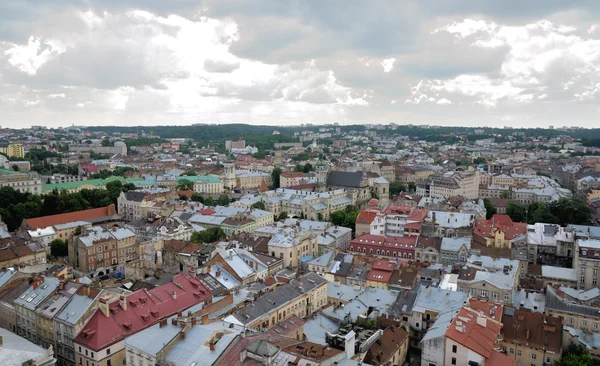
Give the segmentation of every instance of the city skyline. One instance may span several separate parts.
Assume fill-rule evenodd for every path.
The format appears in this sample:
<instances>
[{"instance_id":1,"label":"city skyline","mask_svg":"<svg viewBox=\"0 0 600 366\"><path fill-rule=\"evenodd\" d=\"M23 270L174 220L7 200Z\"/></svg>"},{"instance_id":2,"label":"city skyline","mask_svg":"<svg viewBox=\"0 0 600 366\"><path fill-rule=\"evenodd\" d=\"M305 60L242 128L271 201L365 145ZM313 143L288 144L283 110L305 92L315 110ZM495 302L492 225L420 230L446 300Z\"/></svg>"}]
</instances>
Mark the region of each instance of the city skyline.
<instances>
[{"instance_id":1,"label":"city skyline","mask_svg":"<svg viewBox=\"0 0 600 366\"><path fill-rule=\"evenodd\" d=\"M182 125L198 123L244 123L276 126L305 124L402 124L483 127L596 127L600 92L600 4L590 1L531 1L527 2L461 1L374 1L365 6L361 2L183 1L168 4L161 1L88 1L77 6L59 0L40 5L27 1L8 0L0 14L0 111L3 127L94 125Z\"/></svg>"}]
</instances>

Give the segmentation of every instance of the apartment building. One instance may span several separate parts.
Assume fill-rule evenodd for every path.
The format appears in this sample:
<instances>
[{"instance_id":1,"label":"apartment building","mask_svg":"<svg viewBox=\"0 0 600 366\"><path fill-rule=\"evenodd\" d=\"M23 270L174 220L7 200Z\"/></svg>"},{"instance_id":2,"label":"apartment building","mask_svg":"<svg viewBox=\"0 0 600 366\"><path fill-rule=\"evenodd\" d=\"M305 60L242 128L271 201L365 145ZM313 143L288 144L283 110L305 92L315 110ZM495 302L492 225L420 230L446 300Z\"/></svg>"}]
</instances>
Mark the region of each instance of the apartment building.
<instances>
[{"instance_id":1,"label":"apartment building","mask_svg":"<svg viewBox=\"0 0 600 366\"><path fill-rule=\"evenodd\" d=\"M37 344L42 344L42 341L49 338L48 332L53 332L53 329L49 329L38 326L38 322L36 314L36 310L41 307L42 302L54 294L60 283L60 279L53 277L49 277L35 276L28 289L20 295L18 299L15 299L13 303L15 308L16 318L16 324L17 334Z\"/></svg>"},{"instance_id":2,"label":"apartment building","mask_svg":"<svg viewBox=\"0 0 600 366\"><path fill-rule=\"evenodd\" d=\"M594 288L587 290L581 290L564 287L558 287L548 286L546 289L545 313L550 316L558 317L562 319L562 324L566 327L581 330L585 332L592 332L596 333L600 332L600 313L597 311L600 306L600 289Z\"/></svg>"},{"instance_id":3,"label":"apartment building","mask_svg":"<svg viewBox=\"0 0 600 366\"><path fill-rule=\"evenodd\" d=\"M487 301L491 301L512 304L514 292L518 285L520 270L520 265L518 260L512 260L504 258L494 258L487 256L471 255L468 259L464 267L460 270L457 283L457 291L466 293L475 298Z\"/></svg>"},{"instance_id":4,"label":"apartment building","mask_svg":"<svg viewBox=\"0 0 600 366\"><path fill-rule=\"evenodd\" d=\"M314 221L328 220L332 212L340 210L344 210L347 206L356 204L356 195L345 189L338 189L325 192L312 192L282 188L276 189L278 190L262 192L261 196L267 210L277 216L283 212L287 213L288 217L303 217Z\"/></svg>"},{"instance_id":5,"label":"apartment building","mask_svg":"<svg viewBox=\"0 0 600 366\"><path fill-rule=\"evenodd\" d=\"M26 173L16 173L0 174L0 187L10 187L22 193L42 194L42 182L40 177L37 172L30 172Z\"/></svg>"},{"instance_id":6,"label":"apartment building","mask_svg":"<svg viewBox=\"0 0 600 366\"><path fill-rule=\"evenodd\" d=\"M512 248L513 245L524 244L527 242L527 223L516 223L507 215L494 214L489 220L483 219L479 219L475 220L473 232L473 241L478 243L487 247L504 248Z\"/></svg>"},{"instance_id":7,"label":"apartment building","mask_svg":"<svg viewBox=\"0 0 600 366\"><path fill-rule=\"evenodd\" d=\"M417 184L417 188L416 192L418 196L425 197L446 198L460 196L470 199L476 199L479 195L479 171L452 171L441 174L434 174L430 176L424 181Z\"/></svg>"},{"instance_id":8,"label":"apartment building","mask_svg":"<svg viewBox=\"0 0 600 366\"><path fill-rule=\"evenodd\" d=\"M25 154L24 152L24 148L23 144L19 143L10 143L4 140L0 142L0 153L6 154L8 157L13 158L24 158Z\"/></svg>"},{"instance_id":9,"label":"apartment building","mask_svg":"<svg viewBox=\"0 0 600 366\"><path fill-rule=\"evenodd\" d=\"M308 231L302 231L300 228L288 227L277 230L272 236L267 244L268 254L272 257L282 259L284 267L300 268L303 258L313 258L318 256L318 234Z\"/></svg>"},{"instance_id":10,"label":"apartment building","mask_svg":"<svg viewBox=\"0 0 600 366\"><path fill-rule=\"evenodd\" d=\"M563 344L562 339L563 332L562 327L562 321L560 317L549 316L539 312L535 312L525 309L516 309L512 307L505 307L501 320L502 324L502 340L500 344L503 350L508 357L516 361L518 365L527 365L542 366L553 365L555 361L561 357Z\"/></svg>"},{"instance_id":11,"label":"apartment building","mask_svg":"<svg viewBox=\"0 0 600 366\"><path fill-rule=\"evenodd\" d=\"M281 322L295 315L300 318L307 317L327 305L328 294L327 287L327 280L315 273L312 272L292 280L286 284L262 295L249 304L224 319L227 322L242 325L248 328L252 328L260 330L268 329Z\"/></svg>"},{"instance_id":12,"label":"apartment building","mask_svg":"<svg viewBox=\"0 0 600 366\"><path fill-rule=\"evenodd\" d=\"M579 279L577 288L585 290L596 288L598 287L600 266L600 240L594 239L577 239L575 243L573 263Z\"/></svg>"},{"instance_id":13,"label":"apartment building","mask_svg":"<svg viewBox=\"0 0 600 366\"><path fill-rule=\"evenodd\" d=\"M150 290L144 289L136 291L128 295L122 295L119 300L113 301L106 297L101 297L98 302L98 307L74 339L75 359L77 365L89 365L114 366L124 364L126 355L125 342L128 337L161 322L162 320L189 309L197 311L196 307L200 304L212 304L212 295L209 289L198 279L190 273L182 273L174 276L170 282Z\"/></svg>"},{"instance_id":14,"label":"apartment building","mask_svg":"<svg viewBox=\"0 0 600 366\"><path fill-rule=\"evenodd\" d=\"M124 228L115 227L108 229L98 226L94 226L84 231L81 235L77 237L77 258L78 268L82 271L90 274L90 276L101 276L118 271L124 271L124 264L137 258L136 234L131 230Z\"/></svg>"}]
</instances>

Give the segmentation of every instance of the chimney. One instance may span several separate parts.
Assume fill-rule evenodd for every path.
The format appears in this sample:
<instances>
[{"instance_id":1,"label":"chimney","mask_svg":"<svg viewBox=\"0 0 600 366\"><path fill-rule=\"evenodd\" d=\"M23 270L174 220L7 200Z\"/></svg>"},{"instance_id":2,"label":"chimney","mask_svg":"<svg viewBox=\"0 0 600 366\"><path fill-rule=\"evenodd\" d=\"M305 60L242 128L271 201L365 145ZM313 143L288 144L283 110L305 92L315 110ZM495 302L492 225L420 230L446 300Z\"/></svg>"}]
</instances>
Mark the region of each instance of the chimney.
<instances>
[{"instance_id":1,"label":"chimney","mask_svg":"<svg viewBox=\"0 0 600 366\"><path fill-rule=\"evenodd\" d=\"M167 325L167 319L165 318L166 319L162 319L159 324L160 329L161 328Z\"/></svg>"},{"instance_id":2,"label":"chimney","mask_svg":"<svg viewBox=\"0 0 600 366\"><path fill-rule=\"evenodd\" d=\"M0 337L0 346L4 345L3 344L3 339L1 335Z\"/></svg>"},{"instance_id":3,"label":"chimney","mask_svg":"<svg viewBox=\"0 0 600 366\"><path fill-rule=\"evenodd\" d=\"M479 315L477 317L477 324L483 327L486 327L487 323L487 318L485 316Z\"/></svg>"},{"instance_id":4,"label":"chimney","mask_svg":"<svg viewBox=\"0 0 600 366\"><path fill-rule=\"evenodd\" d=\"M183 312L182 311L178 311L180 312L177 312L177 316L180 318L184 317L183 316Z\"/></svg>"},{"instance_id":5,"label":"chimney","mask_svg":"<svg viewBox=\"0 0 600 366\"><path fill-rule=\"evenodd\" d=\"M450 292L447 292L445 296L445 302L448 303L450 294Z\"/></svg>"},{"instance_id":6,"label":"chimney","mask_svg":"<svg viewBox=\"0 0 600 366\"><path fill-rule=\"evenodd\" d=\"M177 295L176 291L173 291L172 295L171 295L173 300L176 300L177 299ZM179 316L181 316L180 314Z\"/></svg>"},{"instance_id":7,"label":"chimney","mask_svg":"<svg viewBox=\"0 0 600 366\"><path fill-rule=\"evenodd\" d=\"M127 301L126 297L122 295L120 298L119 304L122 308L122 309L126 311L127 309Z\"/></svg>"},{"instance_id":8,"label":"chimney","mask_svg":"<svg viewBox=\"0 0 600 366\"><path fill-rule=\"evenodd\" d=\"M195 317L194 316L191 320L191 325L192 327L196 325L197 323L197 318Z\"/></svg>"},{"instance_id":9,"label":"chimney","mask_svg":"<svg viewBox=\"0 0 600 366\"><path fill-rule=\"evenodd\" d=\"M529 340L530 336L530 331L529 327L526 331L526 339Z\"/></svg>"},{"instance_id":10,"label":"chimney","mask_svg":"<svg viewBox=\"0 0 600 366\"><path fill-rule=\"evenodd\" d=\"M207 324L208 322L208 314L205 314L203 315L201 320L202 324Z\"/></svg>"},{"instance_id":11,"label":"chimney","mask_svg":"<svg viewBox=\"0 0 600 366\"><path fill-rule=\"evenodd\" d=\"M172 320L172 325L177 325L178 323L177 319L175 318L170 319Z\"/></svg>"},{"instance_id":12,"label":"chimney","mask_svg":"<svg viewBox=\"0 0 600 366\"><path fill-rule=\"evenodd\" d=\"M218 269L215 274L215 275L217 278L220 277L221 273L220 269Z\"/></svg>"},{"instance_id":13,"label":"chimney","mask_svg":"<svg viewBox=\"0 0 600 366\"><path fill-rule=\"evenodd\" d=\"M91 291L91 290L89 286L87 286L85 287L86 291L86 296L88 296L89 298Z\"/></svg>"},{"instance_id":14,"label":"chimney","mask_svg":"<svg viewBox=\"0 0 600 366\"><path fill-rule=\"evenodd\" d=\"M99 308L107 318L108 316L109 318L110 314L108 302L108 299L103 297L104 298L99 299Z\"/></svg>"},{"instance_id":15,"label":"chimney","mask_svg":"<svg viewBox=\"0 0 600 366\"><path fill-rule=\"evenodd\" d=\"M215 351L216 347L214 343L210 343L209 345L210 351Z\"/></svg>"}]
</instances>

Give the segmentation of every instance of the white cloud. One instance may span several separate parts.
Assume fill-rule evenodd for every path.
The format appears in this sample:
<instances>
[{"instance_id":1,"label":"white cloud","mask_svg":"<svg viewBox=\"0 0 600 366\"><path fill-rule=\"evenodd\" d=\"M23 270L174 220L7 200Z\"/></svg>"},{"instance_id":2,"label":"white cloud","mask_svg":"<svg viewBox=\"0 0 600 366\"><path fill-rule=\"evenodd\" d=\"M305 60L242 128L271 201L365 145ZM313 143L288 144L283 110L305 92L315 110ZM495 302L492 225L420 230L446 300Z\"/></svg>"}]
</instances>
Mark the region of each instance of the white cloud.
<instances>
[{"instance_id":1,"label":"white cloud","mask_svg":"<svg viewBox=\"0 0 600 366\"><path fill-rule=\"evenodd\" d=\"M445 98L444 98L437 100L437 102L435 103L442 105L448 105L453 103L449 100Z\"/></svg>"},{"instance_id":2,"label":"white cloud","mask_svg":"<svg viewBox=\"0 0 600 366\"><path fill-rule=\"evenodd\" d=\"M52 58L64 52L64 48L61 47L60 42L53 40L43 40L37 37L31 36L26 45L11 44L4 52L4 56L8 56L8 62L20 71L30 75L35 75L38 69L46 63Z\"/></svg>"},{"instance_id":3,"label":"white cloud","mask_svg":"<svg viewBox=\"0 0 600 366\"><path fill-rule=\"evenodd\" d=\"M394 68L394 64L396 60L395 58L387 58L389 59L384 59L381 64L385 73L389 73Z\"/></svg>"}]
</instances>

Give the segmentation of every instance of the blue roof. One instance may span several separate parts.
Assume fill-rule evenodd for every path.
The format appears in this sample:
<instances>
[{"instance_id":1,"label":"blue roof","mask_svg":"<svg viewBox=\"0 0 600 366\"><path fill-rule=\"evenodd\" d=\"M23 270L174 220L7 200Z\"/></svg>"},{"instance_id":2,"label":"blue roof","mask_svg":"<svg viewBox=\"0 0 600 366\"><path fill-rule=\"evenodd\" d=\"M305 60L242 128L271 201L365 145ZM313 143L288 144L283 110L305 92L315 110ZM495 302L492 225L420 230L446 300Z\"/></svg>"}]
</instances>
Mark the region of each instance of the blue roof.
<instances>
[{"instance_id":1,"label":"blue roof","mask_svg":"<svg viewBox=\"0 0 600 366\"><path fill-rule=\"evenodd\" d=\"M307 255L303 257L302 256L301 262L304 263L310 261L315 258L311 255Z\"/></svg>"}]
</instances>

